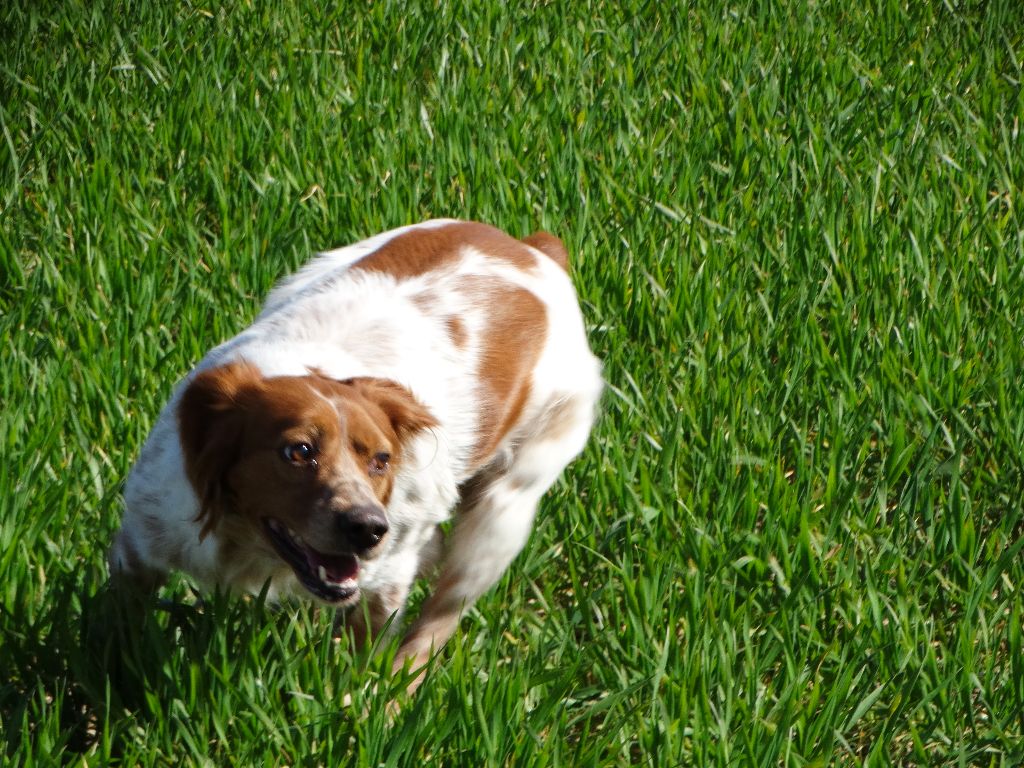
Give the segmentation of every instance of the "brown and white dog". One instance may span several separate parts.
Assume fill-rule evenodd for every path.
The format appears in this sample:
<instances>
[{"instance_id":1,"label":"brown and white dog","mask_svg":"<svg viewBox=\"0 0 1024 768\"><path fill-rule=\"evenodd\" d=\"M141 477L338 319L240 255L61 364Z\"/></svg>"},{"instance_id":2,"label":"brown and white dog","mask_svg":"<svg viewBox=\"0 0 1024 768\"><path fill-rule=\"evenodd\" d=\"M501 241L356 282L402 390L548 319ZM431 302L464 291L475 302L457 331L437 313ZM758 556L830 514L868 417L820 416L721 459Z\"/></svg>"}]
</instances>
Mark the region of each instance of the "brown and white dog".
<instances>
[{"instance_id":1,"label":"brown and white dog","mask_svg":"<svg viewBox=\"0 0 1024 768\"><path fill-rule=\"evenodd\" d=\"M566 250L557 238L541 232L520 241L482 223L437 220L386 232L350 246L321 254L271 293L261 314L248 329L211 351L173 392L126 483L124 521L110 552L111 572L127 581L158 585L169 570L184 570L205 585L257 593L266 587L272 599L296 593L342 609L366 600L348 619L358 638L377 631L404 606L412 581L438 558L441 523L454 516L454 525L441 554L435 589L402 644L396 665L420 666L455 630L461 613L498 580L528 538L539 499L586 443L602 387L599 362L589 350L576 297L566 271Z\"/></svg>"}]
</instances>

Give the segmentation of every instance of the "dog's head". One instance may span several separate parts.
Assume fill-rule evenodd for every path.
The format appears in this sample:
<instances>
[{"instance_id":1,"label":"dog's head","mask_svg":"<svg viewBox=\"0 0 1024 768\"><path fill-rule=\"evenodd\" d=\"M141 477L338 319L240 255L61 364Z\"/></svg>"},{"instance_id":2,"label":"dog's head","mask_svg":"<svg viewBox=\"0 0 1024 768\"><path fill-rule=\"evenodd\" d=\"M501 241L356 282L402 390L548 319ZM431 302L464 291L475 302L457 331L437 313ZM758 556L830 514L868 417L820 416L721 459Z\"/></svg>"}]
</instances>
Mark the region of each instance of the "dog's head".
<instances>
[{"instance_id":1,"label":"dog's head","mask_svg":"<svg viewBox=\"0 0 1024 768\"><path fill-rule=\"evenodd\" d=\"M257 369L245 363L233 363L201 372L187 385L178 412L186 472L199 498L203 536L216 529L234 546L272 549L292 570L311 594L331 604L347 604L358 598L359 561L377 556L389 529L386 508L407 440L418 431L437 425L430 413L403 387L386 379L360 378L338 381L315 372L304 376L263 377Z\"/></svg>"}]
</instances>

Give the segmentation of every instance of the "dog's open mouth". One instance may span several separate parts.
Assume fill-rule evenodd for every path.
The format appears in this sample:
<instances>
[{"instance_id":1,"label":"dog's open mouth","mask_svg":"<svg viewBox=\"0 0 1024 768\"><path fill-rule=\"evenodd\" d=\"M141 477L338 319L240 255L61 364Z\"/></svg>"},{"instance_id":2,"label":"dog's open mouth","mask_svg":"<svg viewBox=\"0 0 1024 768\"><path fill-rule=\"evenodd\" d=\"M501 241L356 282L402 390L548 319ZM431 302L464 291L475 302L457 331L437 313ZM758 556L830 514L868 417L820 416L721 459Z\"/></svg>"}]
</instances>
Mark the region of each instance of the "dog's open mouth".
<instances>
[{"instance_id":1,"label":"dog's open mouth","mask_svg":"<svg viewBox=\"0 0 1024 768\"><path fill-rule=\"evenodd\" d=\"M359 569L358 559L352 555L333 555L320 552L306 543L285 525L272 518L264 518L264 524L269 539L282 559L292 568L299 580L311 593L325 602L340 603L351 600L359 592L356 580Z\"/></svg>"}]
</instances>

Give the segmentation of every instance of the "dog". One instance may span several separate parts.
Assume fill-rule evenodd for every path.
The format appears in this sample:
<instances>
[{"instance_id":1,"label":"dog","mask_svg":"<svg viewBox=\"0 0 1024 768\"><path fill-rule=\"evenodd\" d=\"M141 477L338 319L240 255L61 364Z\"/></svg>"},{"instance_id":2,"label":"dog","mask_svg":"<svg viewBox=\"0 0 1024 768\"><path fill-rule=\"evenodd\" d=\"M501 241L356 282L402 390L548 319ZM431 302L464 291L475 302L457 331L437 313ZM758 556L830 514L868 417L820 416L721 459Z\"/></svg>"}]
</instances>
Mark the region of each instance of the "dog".
<instances>
[{"instance_id":1,"label":"dog","mask_svg":"<svg viewBox=\"0 0 1024 768\"><path fill-rule=\"evenodd\" d=\"M112 580L157 589L171 570L185 572L207 588L266 594L273 600L297 595L340 610L358 643L374 635L401 613L417 576L435 574L434 588L399 647L394 668L421 668L455 631L462 613L500 578L527 541L541 497L585 446L602 392L601 364L589 349L578 301L568 275L566 250L559 239L542 231L520 240L482 223L442 219L395 229L318 256L272 291L254 324L210 352L176 388L148 437L124 487L124 518L108 555ZM439 526L452 520L447 538Z\"/></svg>"}]
</instances>

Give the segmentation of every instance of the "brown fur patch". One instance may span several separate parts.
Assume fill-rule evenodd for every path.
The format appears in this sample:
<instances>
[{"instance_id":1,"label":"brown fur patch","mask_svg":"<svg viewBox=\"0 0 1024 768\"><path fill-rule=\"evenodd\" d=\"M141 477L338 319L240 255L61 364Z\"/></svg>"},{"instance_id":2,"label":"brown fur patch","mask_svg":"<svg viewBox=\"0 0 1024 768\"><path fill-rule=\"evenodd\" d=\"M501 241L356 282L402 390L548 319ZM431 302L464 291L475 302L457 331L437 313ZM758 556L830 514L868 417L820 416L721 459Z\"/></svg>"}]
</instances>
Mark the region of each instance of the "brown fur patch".
<instances>
[{"instance_id":1,"label":"brown fur patch","mask_svg":"<svg viewBox=\"0 0 1024 768\"><path fill-rule=\"evenodd\" d=\"M377 250L354 263L352 269L389 274L400 280L416 277L445 267L460 260L463 247L472 247L491 257L504 261L523 271L532 271L538 266L535 255L519 241L491 226L476 222L459 222L432 228L418 228L393 238Z\"/></svg>"},{"instance_id":2,"label":"brown fur patch","mask_svg":"<svg viewBox=\"0 0 1024 768\"><path fill-rule=\"evenodd\" d=\"M178 406L179 432L184 456L186 472L200 500L200 511L197 519L202 523L201 538L205 537L218 523L226 498L227 490L225 473L238 454L242 422L232 413L234 404L242 391L257 384L260 374L251 366L244 364L234 364L220 367L198 374L187 387Z\"/></svg>"},{"instance_id":3,"label":"brown fur patch","mask_svg":"<svg viewBox=\"0 0 1024 768\"><path fill-rule=\"evenodd\" d=\"M496 281L480 281L476 283L478 290L495 285L487 299L493 309L488 315L488 324L484 332L480 364L477 374L482 387L478 440L471 460L476 467L486 464L502 440L515 425L529 396L531 376L544 344L547 330L546 310L542 302L531 292Z\"/></svg>"},{"instance_id":4,"label":"brown fur patch","mask_svg":"<svg viewBox=\"0 0 1024 768\"><path fill-rule=\"evenodd\" d=\"M412 303L427 316L435 321L442 320L445 325L448 335L454 345L460 349L465 347L469 338L467 329L462 319L456 315L450 314L445 315L441 318L440 306L435 296L428 293L416 293L411 298Z\"/></svg>"},{"instance_id":5,"label":"brown fur patch","mask_svg":"<svg viewBox=\"0 0 1024 768\"><path fill-rule=\"evenodd\" d=\"M562 241L557 237L545 231L539 231L521 240L522 242L541 251L559 266L564 271L568 271L568 253Z\"/></svg>"},{"instance_id":6,"label":"brown fur patch","mask_svg":"<svg viewBox=\"0 0 1024 768\"><path fill-rule=\"evenodd\" d=\"M431 413L415 399L409 391L395 382L385 379L370 377L357 377L337 383L343 386L352 386L361 395L382 411L389 421L394 432L402 439L420 430L436 427L438 423Z\"/></svg>"},{"instance_id":7,"label":"brown fur patch","mask_svg":"<svg viewBox=\"0 0 1024 768\"><path fill-rule=\"evenodd\" d=\"M411 300L414 305L425 314L432 316L438 308L438 303L435 296L428 293L417 293L411 296Z\"/></svg>"},{"instance_id":8,"label":"brown fur patch","mask_svg":"<svg viewBox=\"0 0 1024 768\"><path fill-rule=\"evenodd\" d=\"M468 340L468 332L464 324L460 318L454 315L448 315L445 320L446 327L450 338L457 348L464 348Z\"/></svg>"}]
</instances>

